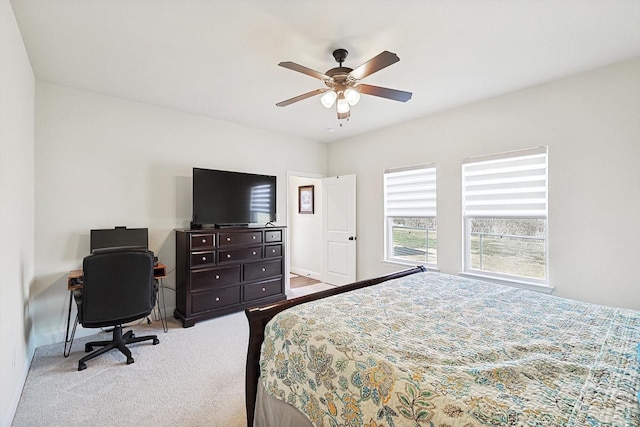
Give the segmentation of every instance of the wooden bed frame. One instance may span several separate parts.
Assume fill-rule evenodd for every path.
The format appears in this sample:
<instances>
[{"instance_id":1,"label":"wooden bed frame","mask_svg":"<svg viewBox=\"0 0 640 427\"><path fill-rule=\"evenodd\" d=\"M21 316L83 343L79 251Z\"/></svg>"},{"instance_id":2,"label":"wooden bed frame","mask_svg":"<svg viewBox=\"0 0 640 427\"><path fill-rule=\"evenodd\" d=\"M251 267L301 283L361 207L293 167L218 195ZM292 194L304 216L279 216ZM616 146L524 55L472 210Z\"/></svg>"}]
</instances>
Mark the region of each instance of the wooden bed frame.
<instances>
[{"instance_id":1,"label":"wooden bed frame","mask_svg":"<svg viewBox=\"0 0 640 427\"><path fill-rule=\"evenodd\" d=\"M250 331L247 355L245 387L246 403L247 427L253 427L257 388L260 374L259 362L262 344L264 340L264 329L266 325L275 315L284 310L297 305L334 295L378 284L390 280L426 271L425 266L419 266L414 268L408 269L374 278L360 281L331 289L265 306L245 309L245 313L249 321Z\"/></svg>"}]
</instances>

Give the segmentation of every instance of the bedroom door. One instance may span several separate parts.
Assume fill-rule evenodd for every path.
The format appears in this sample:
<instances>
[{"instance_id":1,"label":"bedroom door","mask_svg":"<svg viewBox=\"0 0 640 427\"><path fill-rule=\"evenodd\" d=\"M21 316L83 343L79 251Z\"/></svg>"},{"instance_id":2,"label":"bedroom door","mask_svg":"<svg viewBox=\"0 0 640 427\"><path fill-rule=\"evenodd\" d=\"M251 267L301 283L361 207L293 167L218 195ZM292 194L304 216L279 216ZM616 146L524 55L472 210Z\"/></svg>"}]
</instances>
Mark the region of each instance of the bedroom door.
<instances>
[{"instance_id":1,"label":"bedroom door","mask_svg":"<svg viewBox=\"0 0 640 427\"><path fill-rule=\"evenodd\" d=\"M345 175L342 176L323 178L323 270L322 274L324 283L336 285L343 285L356 281L356 175Z\"/></svg>"}]
</instances>

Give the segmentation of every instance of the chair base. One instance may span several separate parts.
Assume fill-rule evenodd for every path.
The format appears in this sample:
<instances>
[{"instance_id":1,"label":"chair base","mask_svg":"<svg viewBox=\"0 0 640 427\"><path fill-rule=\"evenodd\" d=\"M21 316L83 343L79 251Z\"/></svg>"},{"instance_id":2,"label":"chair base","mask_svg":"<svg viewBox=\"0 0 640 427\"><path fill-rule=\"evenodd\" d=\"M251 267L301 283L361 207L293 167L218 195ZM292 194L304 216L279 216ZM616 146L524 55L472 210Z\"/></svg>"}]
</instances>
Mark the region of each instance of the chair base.
<instances>
[{"instance_id":1,"label":"chair base","mask_svg":"<svg viewBox=\"0 0 640 427\"><path fill-rule=\"evenodd\" d=\"M154 346L160 343L156 335L151 335L139 337L136 337L131 330L122 335L122 325L114 326L113 333L113 339L109 341L98 341L90 342L85 344L85 352L92 352L94 346L100 346L101 348L86 356L79 360L78 365L78 371L86 369L86 362L107 352L114 349L117 349L127 357L127 364L134 363L134 360L129 349L125 346L128 344L151 340Z\"/></svg>"}]
</instances>

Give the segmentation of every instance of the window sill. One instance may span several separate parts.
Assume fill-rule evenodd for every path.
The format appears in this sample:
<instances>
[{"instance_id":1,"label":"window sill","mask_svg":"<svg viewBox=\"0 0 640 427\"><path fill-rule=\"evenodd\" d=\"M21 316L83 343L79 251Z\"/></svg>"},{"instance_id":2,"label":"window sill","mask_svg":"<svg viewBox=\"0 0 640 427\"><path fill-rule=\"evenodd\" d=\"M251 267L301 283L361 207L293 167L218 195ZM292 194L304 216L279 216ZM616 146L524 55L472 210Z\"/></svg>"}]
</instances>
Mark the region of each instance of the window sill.
<instances>
[{"instance_id":1,"label":"window sill","mask_svg":"<svg viewBox=\"0 0 640 427\"><path fill-rule=\"evenodd\" d=\"M459 272L459 276L471 278L501 285L520 288L539 292L547 294L551 294L555 290L553 286L530 282L523 280L517 280L498 278L486 275L476 273L464 272Z\"/></svg>"},{"instance_id":2,"label":"window sill","mask_svg":"<svg viewBox=\"0 0 640 427\"><path fill-rule=\"evenodd\" d=\"M406 262L391 260L381 260L381 263L386 264L397 266L403 266L408 268L420 266L424 266L427 270L432 271L439 272L440 270L435 265L423 263L414 263Z\"/></svg>"}]
</instances>

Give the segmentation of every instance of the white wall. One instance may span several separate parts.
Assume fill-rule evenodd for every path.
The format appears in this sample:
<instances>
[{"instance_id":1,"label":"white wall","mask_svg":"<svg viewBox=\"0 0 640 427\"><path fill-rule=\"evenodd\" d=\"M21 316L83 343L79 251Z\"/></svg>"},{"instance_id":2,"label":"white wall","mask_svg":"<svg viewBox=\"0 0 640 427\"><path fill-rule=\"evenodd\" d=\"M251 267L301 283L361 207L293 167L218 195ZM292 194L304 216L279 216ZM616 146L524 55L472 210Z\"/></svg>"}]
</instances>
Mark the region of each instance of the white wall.
<instances>
[{"instance_id":1,"label":"white wall","mask_svg":"<svg viewBox=\"0 0 640 427\"><path fill-rule=\"evenodd\" d=\"M466 157L545 145L549 146L549 276L556 295L602 304L640 309L640 281L636 266L640 255L640 72L640 59L637 59L448 111L329 146L329 174L357 173L358 177L358 277L367 278L398 269L380 262L383 257L383 214L382 173L385 168L435 162L438 168L438 258L441 271L454 274L462 270L461 201L460 161Z\"/></svg>"},{"instance_id":2,"label":"white wall","mask_svg":"<svg viewBox=\"0 0 640 427\"><path fill-rule=\"evenodd\" d=\"M0 0L0 311L2 318L0 325L0 426L9 426L13 417L35 348L32 331L31 308L29 298L30 288L34 275L34 104L35 80L9 0Z\"/></svg>"},{"instance_id":3,"label":"white wall","mask_svg":"<svg viewBox=\"0 0 640 427\"><path fill-rule=\"evenodd\" d=\"M66 287L66 275L69 270L80 268L83 257L89 253L89 230L93 228L109 228L119 225L131 227L148 227L150 248L168 268L169 274L164 285L175 287L175 247L174 229L188 227L191 216L191 178L193 166L276 175L280 224L286 224L287 169L295 169L324 174L326 167L326 145L211 119L159 108L46 83L38 82L36 88L36 137L35 160L36 172L35 189L36 275L31 300L35 315L35 331L41 344L63 341L68 295ZM172 294L167 300L170 310L176 305ZM79 331L80 336L96 330Z\"/></svg>"},{"instance_id":4,"label":"white wall","mask_svg":"<svg viewBox=\"0 0 640 427\"><path fill-rule=\"evenodd\" d=\"M439 259L441 271L455 273L461 270L460 162L465 157L544 145L550 146L550 279L557 295L612 305L640 308L640 288L631 266L637 257L640 228L634 225L640 213L640 168L640 129L636 121L640 114L639 59L456 109L346 141L327 145L41 82L36 85L35 211L35 281L30 298L39 345L63 340L67 304L66 273L79 266L89 247L89 229L121 225L150 228L150 246L172 272L175 263L173 228L187 226L191 215L191 167L198 166L278 175L278 212L286 225L287 170L334 175L353 173L358 174L358 278L372 277L398 268L380 262L383 254L382 213L382 171L386 168L434 161L438 165L439 195ZM165 284L173 287L176 279L171 272Z\"/></svg>"},{"instance_id":5,"label":"white wall","mask_svg":"<svg viewBox=\"0 0 640 427\"><path fill-rule=\"evenodd\" d=\"M290 272L320 280L321 280L322 268L321 262L322 256L322 179L298 176L290 176L289 185L289 219L288 223L289 231L289 246ZM314 185L314 214L298 214L298 186Z\"/></svg>"}]
</instances>

